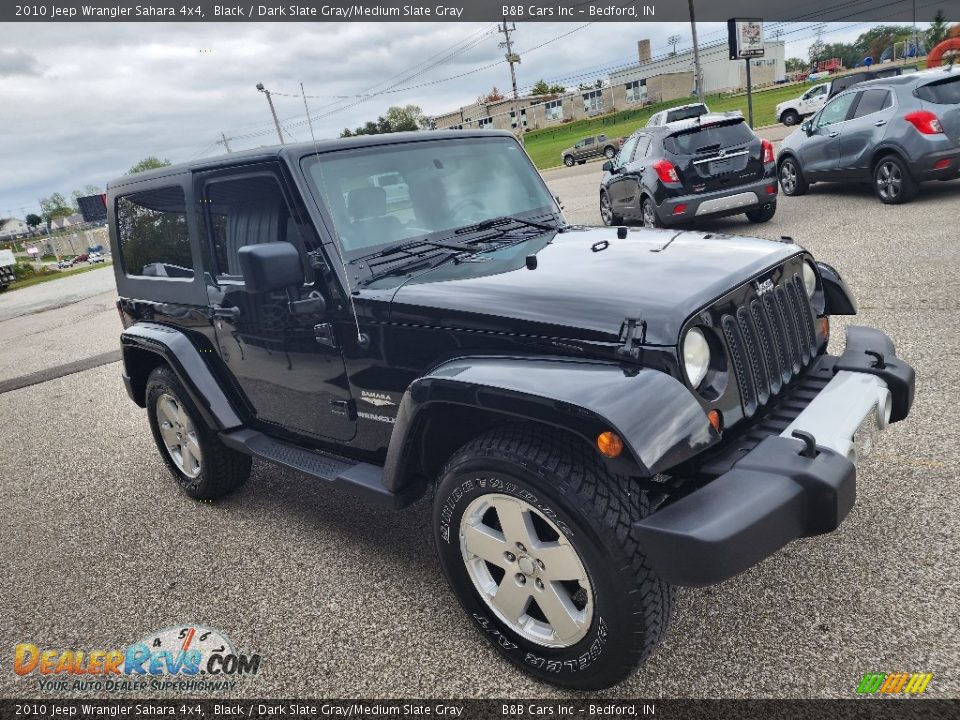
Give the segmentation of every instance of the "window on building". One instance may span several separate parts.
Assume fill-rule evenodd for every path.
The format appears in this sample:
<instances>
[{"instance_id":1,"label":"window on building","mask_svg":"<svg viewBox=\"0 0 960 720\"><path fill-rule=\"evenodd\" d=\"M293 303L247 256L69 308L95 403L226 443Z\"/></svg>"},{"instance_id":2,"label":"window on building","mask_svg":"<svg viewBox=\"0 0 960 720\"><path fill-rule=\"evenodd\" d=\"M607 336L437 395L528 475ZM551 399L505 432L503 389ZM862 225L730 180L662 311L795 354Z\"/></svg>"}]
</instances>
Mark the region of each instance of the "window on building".
<instances>
[{"instance_id":1,"label":"window on building","mask_svg":"<svg viewBox=\"0 0 960 720\"><path fill-rule=\"evenodd\" d=\"M646 101L647 96L646 83L645 80L638 80L625 84L626 94L626 99L628 103L634 103Z\"/></svg>"},{"instance_id":2,"label":"window on building","mask_svg":"<svg viewBox=\"0 0 960 720\"><path fill-rule=\"evenodd\" d=\"M526 108L522 108L520 112L520 117L522 126L527 127ZM516 128L517 126L515 115L515 111L510 111L511 125L512 128Z\"/></svg>"},{"instance_id":3,"label":"window on building","mask_svg":"<svg viewBox=\"0 0 960 720\"><path fill-rule=\"evenodd\" d=\"M479 119L477 124L480 129L487 126L492 126L493 122L493 117L485 117Z\"/></svg>"},{"instance_id":4,"label":"window on building","mask_svg":"<svg viewBox=\"0 0 960 720\"><path fill-rule=\"evenodd\" d=\"M585 112L592 114L602 111L603 107L602 93L600 89L584 93L583 94L584 108Z\"/></svg>"},{"instance_id":5,"label":"window on building","mask_svg":"<svg viewBox=\"0 0 960 720\"><path fill-rule=\"evenodd\" d=\"M186 218L184 193L181 187L177 186L144 191L122 197L117 200L117 230L124 271L129 275L178 278L191 278L195 275Z\"/></svg>"},{"instance_id":6,"label":"window on building","mask_svg":"<svg viewBox=\"0 0 960 720\"><path fill-rule=\"evenodd\" d=\"M563 115L562 102L561 100L555 100L545 104L545 116L548 121L554 121L562 119Z\"/></svg>"}]
</instances>

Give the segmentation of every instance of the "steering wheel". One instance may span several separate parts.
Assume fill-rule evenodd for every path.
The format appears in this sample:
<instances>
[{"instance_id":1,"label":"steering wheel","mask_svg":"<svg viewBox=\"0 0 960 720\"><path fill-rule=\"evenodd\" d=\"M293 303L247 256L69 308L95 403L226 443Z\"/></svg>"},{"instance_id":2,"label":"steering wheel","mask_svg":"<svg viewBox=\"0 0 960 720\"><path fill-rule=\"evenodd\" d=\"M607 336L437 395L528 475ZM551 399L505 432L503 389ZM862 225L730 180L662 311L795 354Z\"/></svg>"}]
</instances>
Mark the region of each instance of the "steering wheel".
<instances>
[{"instance_id":1,"label":"steering wheel","mask_svg":"<svg viewBox=\"0 0 960 720\"><path fill-rule=\"evenodd\" d=\"M485 219L485 213L483 205L477 200L473 198L468 198L456 204L450 211L451 218L456 222L468 223Z\"/></svg>"}]
</instances>

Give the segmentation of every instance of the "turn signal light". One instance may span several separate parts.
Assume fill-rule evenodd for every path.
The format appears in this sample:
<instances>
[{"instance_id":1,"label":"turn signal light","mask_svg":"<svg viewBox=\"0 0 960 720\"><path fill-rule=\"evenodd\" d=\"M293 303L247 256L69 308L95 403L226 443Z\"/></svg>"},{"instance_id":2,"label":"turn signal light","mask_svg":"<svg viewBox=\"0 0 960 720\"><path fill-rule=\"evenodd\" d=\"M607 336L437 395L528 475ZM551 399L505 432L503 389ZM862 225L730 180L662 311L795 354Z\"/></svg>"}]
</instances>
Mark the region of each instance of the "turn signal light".
<instances>
[{"instance_id":1,"label":"turn signal light","mask_svg":"<svg viewBox=\"0 0 960 720\"><path fill-rule=\"evenodd\" d=\"M675 215L681 215L685 212L687 208L687 204L679 204L674 207L672 214Z\"/></svg>"},{"instance_id":2,"label":"turn signal light","mask_svg":"<svg viewBox=\"0 0 960 720\"><path fill-rule=\"evenodd\" d=\"M909 113L903 118L912 124L920 133L928 135L941 134L944 132L941 124L937 116L932 112L924 110Z\"/></svg>"},{"instance_id":3,"label":"turn signal light","mask_svg":"<svg viewBox=\"0 0 960 720\"><path fill-rule=\"evenodd\" d=\"M829 316L824 316L820 318L821 326L821 332L823 337L825 341L829 341L830 331L830 327Z\"/></svg>"},{"instance_id":4,"label":"turn signal light","mask_svg":"<svg viewBox=\"0 0 960 720\"><path fill-rule=\"evenodd\" d=\"M677 183L680 181L675 166L670 162L666 160L660 160L653 164L653 168L657 173L660 180L666 183Z\"/></svg>"},{"instance_id":5,"label":"turn signal light","mask_svg":"<svg viewBox=\"0 0 960 720\"><path fill-rule=\"evenodd\" d=\"M711 425L718 433L721 432L722 426L722 417L720 411L713 409L715 410L710 410L707 414L707 418Z\"/></svg>"},{"instance_id":6,"label":"turn signal light","mask_svg":"<svg viewBox=\"0 0 960 720\"><path fill-rule=\"evenodd\" d=\"M597 438L597 446L601 454L608 458L614 458L619 456L623 450L623 442L619 435L611 431L606 431L599 434Z\"/></svg>"},{"instance_id":7,"label":"turn signal light","mask_svg":"<svg viewBox=\"0 0 960 720\"><path fill-rule=\"evenodd\" d=\"M763 161L764 164L772 163L775 161L773 145L768 139L762 139Z\"/></svg>"}]
</instances>

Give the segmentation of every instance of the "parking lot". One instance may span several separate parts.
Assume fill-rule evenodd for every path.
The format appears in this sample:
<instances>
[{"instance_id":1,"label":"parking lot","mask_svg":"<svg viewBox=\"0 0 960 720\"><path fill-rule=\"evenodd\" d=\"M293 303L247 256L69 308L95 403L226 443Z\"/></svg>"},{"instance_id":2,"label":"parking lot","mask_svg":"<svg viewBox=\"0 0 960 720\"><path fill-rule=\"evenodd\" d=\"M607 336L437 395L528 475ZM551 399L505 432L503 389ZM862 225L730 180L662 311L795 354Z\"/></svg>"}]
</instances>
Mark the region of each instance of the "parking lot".
<instances>
[{"instance_id":1,"label":"parking lot","mask_svg":"<svg viewBox=\"0 0 960 720\"><path fill-rule=\"evenodd\" d=\"M127 399L112 352L120 331L108 269L78 276L86 292L59 281L0 296L0 539L4 582L0 591L0 643L9 650L20 641L53 648L123 647L158 629L194 622L223 631L238 649L262 654L260 674L240 680L230 694L237 697L567 697L565 693L527 678L496 655L460 608L442 578L432 545L428 502L397 512L371 508L351 497L260 462L243 490L216 504L195 503L177 490L153 444L145 414ZM957 291L959 181L924 185L918 201L899 207L881 205L868 189L814 185L807 197L781 198L776 218L764 225L750 225L743 216L706 223L699 229L776 238L786 234L840 270L861 304L856 322L884 329L917 372L917 399L911 417L889 430L859 471L857 506L834 534L798 541L751 571L712 589L680 590L676 622L651 661L623 685L592 697L851 697L864 672L933 672L927 694L940 697L960 695L960 633L955 615L960 586L959 431L950 424L960 397L960 304ZM599 224L597 163L544 173L572 223ZM2 696L40 696L35 679L14 676L8 657L0 677ZM836 319L831 351L842 350L842 319ZM23 314L39 302L44 311Z\"/></svg>"}]
</instances>

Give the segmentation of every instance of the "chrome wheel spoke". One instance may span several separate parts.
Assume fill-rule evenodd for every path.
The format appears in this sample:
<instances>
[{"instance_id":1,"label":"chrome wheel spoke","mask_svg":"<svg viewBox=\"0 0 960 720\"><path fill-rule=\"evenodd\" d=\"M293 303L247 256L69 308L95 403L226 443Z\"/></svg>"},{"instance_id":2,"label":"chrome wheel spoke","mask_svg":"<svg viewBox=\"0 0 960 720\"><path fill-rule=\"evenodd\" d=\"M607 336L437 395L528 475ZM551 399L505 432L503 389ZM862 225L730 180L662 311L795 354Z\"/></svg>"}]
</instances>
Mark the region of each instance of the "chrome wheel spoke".
<instances>
[{"instance_id":1,"label":"chrome wheel spoke","mask_svg":"<svg viewBox=\"0 0 960 720\"><path fill-rule=\"evenodd\" d=\"M202 467L202 453L198 436L183 404L170 394L164 393L157 400L154 413L161 439L171 460L179 471L190 478L195 478L200 474Z\"/></svg>"},{"instance_id":2,"label":"chrome wheel spoke","mask_svg":"<svg viewBox=\"0 0 960 720\"><path fill-rule=\"evenodd\" d=\"M525 615L528 607L531 595L530 591L526 585L519 585L513 574L508 572L504 577L491 601L494 606L509 620L514 623L519 623L521 617Z\"/></svg>"},{"instance_id":3,"label":"chrome wheel spoke","mask_svg":"<svg viewBox=\"0 0 960 720\"><path fill-rule=\"evenodd\" d=\"M176 435L176 432L171 424L166 422L161 422L159 425L161 435L168 449L176 448L178 444L178 439Z\"/></svg>"},{"instance_id":4,"label":"chrome wheel spoke","mask_svg":"<svg viewBox=\"0 0 960 720\"><path fill-rule=\"evenodd\" d=\"M469 525L464 528L463 546L466 551L481 559L505 568L508 564L503 554L509 550L503 534L482 524Z\"/></svg>"},{"instance_id":5,"label":"chrome wheel spoke","mask_svg":"<svg viewBox=\"0 0 960 720\"><path fill-rule=\"evenodd\" d=\"M541 576L552 581L569 580L581 581L585 579L583 567L572 547L566 544L557 542L538 545L534 547L532 553L543 565Z\"/></svg>"},{"instance_id":6,"label":"chrome wheel spoke","mask_svg":"<svg viewBox=\"0 0 960 720\"><path fill-rule=\"evenodd\" d=\"M179 423L179 409L175 401L169 395L163 395L159 400L157 406L159 411L162 412L169 424L174 425Z\"/></svg>"},{"instance_id":7,"label":"chrome wheel spoke","mask_svg":"<svg viewBox=\"0 0 960 720\"><path fill-rule=\"evenodd\" d=\"M498 501L495 506L504 536L508 543L516 545L518 544L528 548L532 546L533 540L536 536L529 513L518 501L511 499Z\"/></svg>"},{"instance_id":8,"label":"chrome wheel spoke","mask_svg":"<svg viewBox=\"0 0 960 720\"><path fill-rule=\"evenodd\" d=\"M536 600L548 621L558 640L563 641L577 635L581 628L582 622L581 617L582 613L578 610L564 588L548 581L544 586L543 592L538 594Z\"/></svg>"}]
</instances>

